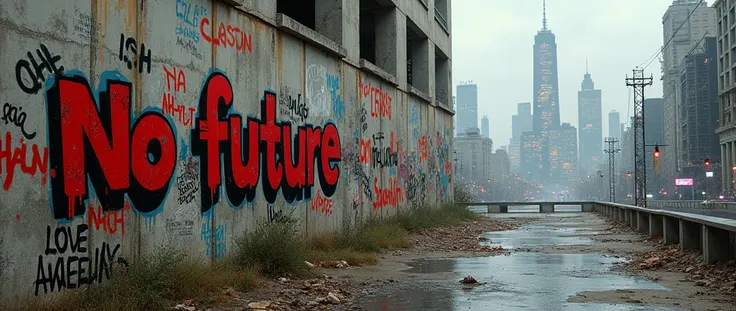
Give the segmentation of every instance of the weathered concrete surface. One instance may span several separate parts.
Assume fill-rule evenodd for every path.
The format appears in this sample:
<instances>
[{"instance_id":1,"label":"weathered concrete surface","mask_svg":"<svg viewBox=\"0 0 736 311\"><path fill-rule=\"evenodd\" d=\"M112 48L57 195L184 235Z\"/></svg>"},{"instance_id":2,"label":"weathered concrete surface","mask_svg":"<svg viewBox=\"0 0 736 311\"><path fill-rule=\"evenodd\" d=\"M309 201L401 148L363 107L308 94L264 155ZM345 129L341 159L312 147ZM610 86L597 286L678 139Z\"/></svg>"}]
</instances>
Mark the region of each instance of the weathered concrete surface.
<instances>
[{"instance_id":1,"label":"weathered concrete surface","mask_svg":"<svg viewBox=\"0 0 736 311\"><path fill-rule=\"evenodd\" d=\"M238 9L223 1L194 0L108 1L70 0L64 1L22 0L0 4L0 65L9 73L0 78L0 103L4 105L0 138L0 235L5 239L0 252L10 259L0 291L5 302L36 296L45 297L83 285L107 280L111 262L154 252L164 246L180 247L191 256L215 261L233 251L236 237L259 222L291 217L298 220L306 234L353 225L372 215L387 216L410 204L438 204L452 199L452 117L450 108L437 106L435 81L451 81L450 76L438 80L430 69L429 102L407 93L406 73L399 70L394 84L357 68L357 2L343 1L341 21L325 26L330 29L343 25L341 35L308 33L300 38L340 38L349 58L336 57L337 48L323 48L276 29L276 1L240 1L244 6ZM435 52L433 18L411 11L425 17L420 26L430 35L429 51ZM393 61L400 70L407 45L397 43ZM450 56L449 35L436 47ZM404 24L406 17L401 15L395 20Z\"/></svg>"},{"instance_id":2,"label":"weathered concrete surface","mask_svg":"<svg viewBox=\"0 0 736 311\"><path fill-rule=\"evenodd\" d=\"M620 268L627 255L653 249L651 245L643 242L646 236L634 232L613 227L601 217L592 213L569 214L490 214L491 219L522 220L520 229L485 233L481 244L501 245L510 253L489 257L485 254L419 252L412 250L402 250L386 254L377 266L324 271L329 275L359 283L367 283L361 294L352 305L340 305L336 310L419 310L668 310L732 310L733 297L714 292L703 295L703 288L690 281L685 281L686 275L682 273L651 271L631 272ZM482 284L475 286L464 286L457 281L470 274Z\"/></svg>"}]
</instances>

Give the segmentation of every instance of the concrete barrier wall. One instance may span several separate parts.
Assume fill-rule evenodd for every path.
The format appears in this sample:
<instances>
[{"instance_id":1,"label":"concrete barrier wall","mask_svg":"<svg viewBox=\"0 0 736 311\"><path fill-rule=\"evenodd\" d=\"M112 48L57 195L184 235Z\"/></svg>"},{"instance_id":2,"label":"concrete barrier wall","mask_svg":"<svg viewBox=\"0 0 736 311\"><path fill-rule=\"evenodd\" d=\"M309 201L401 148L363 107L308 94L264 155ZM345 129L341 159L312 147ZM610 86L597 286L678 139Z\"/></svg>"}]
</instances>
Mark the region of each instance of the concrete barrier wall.
<instances>
[{"instance_id":1,"label":"concrete barrier wall","mask_svg":"<svg viewBox=\"0 0 736 311\"><path fill-rule=\"evenodd\" d=\"M136 1L32 0L0 5L0 66L7 71L0 79L0 103L4 104L0 135L0 235L4 239L0 253L10 259L0 291L3 301L45 297L109 279L112 262L154 252L163 246L182 247L193 257L214 261L233 252L235 238L258 223L288 216L297 219L305 235L354 225L372 216L388 216L412 205L435 205L452 199L452 116L448 112L342 60L222 2L186 1L186 15L177 0Z\"/></svg>"}]
</instances>

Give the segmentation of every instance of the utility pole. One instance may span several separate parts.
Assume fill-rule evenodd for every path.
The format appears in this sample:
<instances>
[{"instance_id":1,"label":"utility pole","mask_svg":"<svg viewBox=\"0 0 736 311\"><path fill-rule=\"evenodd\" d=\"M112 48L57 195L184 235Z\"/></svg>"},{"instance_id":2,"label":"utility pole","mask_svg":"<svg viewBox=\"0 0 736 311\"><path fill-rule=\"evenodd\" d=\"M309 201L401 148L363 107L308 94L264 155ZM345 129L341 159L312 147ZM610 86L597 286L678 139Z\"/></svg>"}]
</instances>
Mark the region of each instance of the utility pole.
<instances>
[{"instance_id":1,"label":"utility pole","mask_svg":"<svg viewBox=\"0 0 736 311\"><path fill-rule=\"evenodd\" d=\"M634 91L633 103L634 105L634 126L635 146L634 150L635 166L635 187L634 191L635 195L635 205L639 207L646 207L646 156L645 143L644 110L643 104L644 102L644 90L646 86L652 85L653 77L648 78L644 77L644 70L637 67L631 71L634 73L630 79L627 74L625 81L627 86L631 86Z\"/></svg>"},{"instance_id":2,"label":"utility pole","mask_svg":"<svg viewBox=\"0 0 736 311\"><path fill-rule=\"evenodd\" d=\"M619 142L617 138L611 137L606 137L605 141L607 148L603 151L609 155L609 201L615 203L615 157L615 153L621 152L621 148L617 148L615 144Z\"/></svg>"}]
</instances>

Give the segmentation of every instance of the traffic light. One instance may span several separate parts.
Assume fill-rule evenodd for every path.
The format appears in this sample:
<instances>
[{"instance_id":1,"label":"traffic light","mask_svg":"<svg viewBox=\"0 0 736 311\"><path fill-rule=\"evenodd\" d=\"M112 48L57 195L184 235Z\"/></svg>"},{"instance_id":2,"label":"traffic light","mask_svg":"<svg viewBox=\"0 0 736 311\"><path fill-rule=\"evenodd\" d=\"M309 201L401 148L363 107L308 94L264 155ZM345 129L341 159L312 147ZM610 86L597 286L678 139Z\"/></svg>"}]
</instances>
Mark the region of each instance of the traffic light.
<instances>
[{"instance_id":1,"label":"traffic light","mask_svg":"<svg viewBox=\"0 0 736 311\"><path fill-rule=\"evenodd\" d=\"M732 170L735 174L736 172L736 165L732 166Z\"/></svg>"},{"instance_id":2,"label":"traffic light","mask_svg":"<svg viewBox=\"0 0 736 311\"><path fill-rule=\"evenodd\" d=\"M705 159L704 162L704 166L706 167L710 167L711 164L710 159Z\"/></svg>"},{"instance_id":3,"label":"traffic light","mask_svg":"<svg viewBox=\"0 0 736 311\"><path fill-rule=\"evenodd\" d=\"M660 153L659 146L657 145L655 145L654 152L654 156L655 158L659 158L660 157Z\"/></svg>"}]
</instances>

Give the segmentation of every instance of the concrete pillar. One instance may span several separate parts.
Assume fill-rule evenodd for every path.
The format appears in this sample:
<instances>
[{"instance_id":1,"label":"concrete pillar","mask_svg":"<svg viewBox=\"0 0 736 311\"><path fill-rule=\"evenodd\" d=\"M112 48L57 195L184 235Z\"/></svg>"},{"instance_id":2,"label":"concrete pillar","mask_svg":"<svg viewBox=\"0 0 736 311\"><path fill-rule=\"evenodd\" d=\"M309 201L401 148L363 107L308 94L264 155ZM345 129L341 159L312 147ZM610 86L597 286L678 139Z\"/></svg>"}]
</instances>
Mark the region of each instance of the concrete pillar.
<instances>
[{"instance_id":1,"label":"concrete pillar","mask_svg":"<svg viewBox=\"0 0 736 311\"><path fill-rule=\"evenodd\" d=\"M730 260L733 253L733 246L730 242L730 235L728 231L716 228L703 225L703 257L706 264L712 264L720 261L723 262Z\"/></svg>"},{"instance_id":2,"label":"concrete pillar","mask_svg":"<svg viewBox=\"0 0 736 311\"><path fill-rule=\"evenodd\" d=\"M629 219L629 210L627 209L623 209L622 212L623 216L623 220L624 224L629 225L630 220Z\"/></svg>"},{"instance_id":3,"label":"concrete pillar","mask_svg":"<svg viewBox=\"0 0 736 311\"><path fill-rule=\"evenodd\" d=\"M649 236L654 237L661 237L663 234L663 216L654 214L649 214Z\"/></svg>"},{"instance_id":4,"label":"concrete pillar","mask_svg":"<svg viewBox=\"0 0 736 311\"><path fill-rule=\"evenodd\" d=\"M376 35L375 42L376 46L375 55L375 65L392 75L398 78L400 84L406 81L406 16L402 14L396 7L381 9L375 13L375 31Z\"/></svg>"},{"instance_id":5,"label":"concrete pillar","mask_svg":"<svg viewBox=\"0 0 736 311\"><path fill-rule=\"evenodd\" d=\"M630 227L634 229L636 229L638 220L637 213L635 210L628 210L629 224Z\"/></svg>"},{"instance_id":6,"label":"concrete pillar","mask_svg":"<svg viewBox=\"0 0 736 311\"><path fill-rule=\"evenodd\" d=\"M676 218L667 216L663 216L662 221L663 226L663 230L664 244L668 245L675 244L679 243L680 239L680 233L679 235L680 229L679 220Z\"/></svg>"},{"instance_id":7,"label":"concrete pillar","mask_svg":"<svg viewBox=\"0 0 736 311\"><path fill-rule=\"evenodd\" d=\"M702 225L688 221L680 219L679 221L680 227L680 250L689 249L693 249L695 250L700 249L700 245L702 240Z\"/></svg>"},{"instance_id":8,"label":"concrete pillar","mask_svg":"<svg viewBox=\"0 0 736 311\"><path fill-rule=\"evenodd\" d=\"M581 209L582 212L593 212L596 205L595 205L592 203L583 203ZM604 209L606 208L605 206Z\"/></svg>"},{"instance_id":9,"label":"concrete pillar","mask_svg":"<svg viewBox=\"0 0 736 311\"><path fill-rule=\"evenodd\" d=\"M550 203L540 203L540 213L553 213L554 211L554 204Z\"/></svg>"},{"instance_id":10,"label":"concrete pillar","mask_svg":"<svg viewBox=\"0 0 736 311\"><path fill-rule=\"evenodd\" d=\"M500 213L501 211L501 209L499 205L487 205L487 213Z\"/></svg>"},{"instance_id":11,"label":"concrete pillar","mask_svg":"<svg viewBox=\"0 0 736 311\"><path fill-rule=\"evenodd\" d=\"M637 231L645 233L648 233L649 229L649 213L641 211L637 211Z\"/></svg>"}]
</instances>

